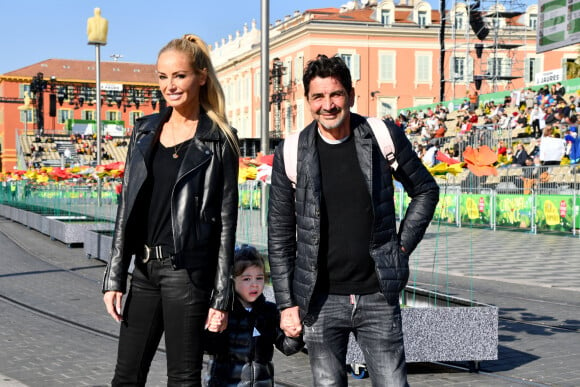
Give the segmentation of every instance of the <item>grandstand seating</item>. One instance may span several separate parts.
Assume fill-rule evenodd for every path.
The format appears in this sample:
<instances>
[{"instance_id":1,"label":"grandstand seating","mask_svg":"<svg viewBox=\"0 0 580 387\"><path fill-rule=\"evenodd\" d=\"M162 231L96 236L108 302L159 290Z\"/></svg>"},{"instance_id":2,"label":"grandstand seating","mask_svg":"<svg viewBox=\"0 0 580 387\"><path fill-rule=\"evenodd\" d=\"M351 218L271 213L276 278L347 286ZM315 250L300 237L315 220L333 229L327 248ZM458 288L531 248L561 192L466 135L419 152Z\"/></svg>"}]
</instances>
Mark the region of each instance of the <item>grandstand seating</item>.
<instances>
[{"instance_id":1,"label":"grandstand seating","mask_svg":"<svg viewBox=\"0 0 580 387\"><path fill-rule=\"evenodd\" d=\"M76 165L92 165L96 160L96 154L92 151L94 139L84 139L79 143L72 143L70 136L60 135L47 135L39 137L28 135L22 135L20 138L21 149L26 165L32 165L33 161L38 161L41 166L62 166L63 162L61 159L66 149L70 149L71 155L70 160L64 160L65 166ZM118 137L111 140L107 140L102 143L103 154L107 154L112 158L107 160L102 158L101 163L104 164L119 161L125 161L128 145L117 145L117 141L123 141L128 144L129 137ZM40 146L43 148L42 152L36 152L40 160L35 160L35 152L32 151L34 145L37 151ZM78 153L84 149L91 149L91 154Z\"/></svg>"}]
</instances>

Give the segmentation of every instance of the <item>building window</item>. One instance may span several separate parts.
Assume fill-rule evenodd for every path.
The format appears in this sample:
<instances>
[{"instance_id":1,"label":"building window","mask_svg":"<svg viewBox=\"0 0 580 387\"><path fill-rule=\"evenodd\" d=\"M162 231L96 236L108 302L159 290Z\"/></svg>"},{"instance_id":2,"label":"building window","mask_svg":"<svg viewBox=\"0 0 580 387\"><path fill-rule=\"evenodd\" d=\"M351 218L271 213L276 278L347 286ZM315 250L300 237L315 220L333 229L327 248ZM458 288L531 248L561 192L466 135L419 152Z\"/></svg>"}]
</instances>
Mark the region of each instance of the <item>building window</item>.
<instances>
[{"instance_id":1,"label":"building window","mask_svg":"<svg viewBox=\"0 0 580 387\"><path fill-rule=\"evenodd\" d=\"M132 128L133 127L135 126L135 122L138 118L143 116L143 112L141 111L133 111L129 113L129 124Z\"/></svg>"},{"instance_id":2,"label":"building window","mask_svg":"<svg viewBox=\"0 0 580 387\"><path fill-rule=\"evenodd\" d=\"M33 108L28 110L24 110L20 111L20 122L26 124L35 122L34 121L34 116L35 116Z\"/></svg>"},{"instance_id":3,"label":"building window","mask_svg":"<svg viewBox=\"0 0 580 387\"><path fill-rule=\"evenodd\" d=\"M250 138L251 136L251 129L249 115L248 113L242 113L239 118L239 126L237 127L239 131L238 134L241 138Z\"/></svg>"},{"instance_id":4,"label":"building window","mask_svg":"<svg viewBox=\"0 0 580 387\"><path fill-rule=\"evenodd\" d=\"M532 83L535 82L535 74L540 71L539 70L539 66L538 59L536 58L527 58L525 59L524 68L524 82L528 83Z\"/></svg>"},{"instance_id":5,"label":"building window","mask_svg":"<svg viewBox=\"0 0 580 387\"><path fill-rule=\"evenodd\" d=\"M461 57L453 57L453 63L452 61L453 66L452 69L451 78L453 82L463 81L465 77L465 58Z\"/></svg>"},{"instance_id":6,"label":"building window","mask_svg":"<svg viewBox=\"0 0 580 387\"><path fill-rule=\"evenodd\" d=\"M488 67L487 72L490 77L495 78L503 76L511 76L511 61L507 58L496 57L494 58L488 58Z\"/></svg>"},{"instance_id":7,"label":"building window","mask_svg":"<svg viewBox=\"0 0 580 387\"><path fill-rule=\"evenodd\" d=\"M295 58L294 63L294 80L295 84L299 84L302 83L303 79L304 62L304 58L303 55L300 55Z\"/></svg>"},{"instance_id":8,"label":"building window","mask_svg":"<svg viewBox=\"0 0 580 387\"><path fill-rule=\"evenodd\" d=\"M288 134L292 132L292 107L290 103L286 101L285 114L285 133Z\"/></svg>"},{"instance_id":9,"label":"building window","mask_svg":"<svg viewBox=\"0 0 580 387\"><path fill-rule=\"evenodd\" d=\"M381 13L381 23L386 26L390 26L391 24L391 11L389 10L382 10Z\"/></svg>"},{"instance_id":10,"label":"building window","mask_svg":"<svg viewBox=\"0 0 580 387\"><path fill-rule=\"evenodd\" d=\"M456 30L460 30L464 29L465 14L463 13L457 13L459 14L455 14L454 26Z\"/></svg>"},{"instance_id":11,"label":"building window","mask_svg":"<svg viewBox=\"0 0 580 387\"><path fill-rule=\"evenodd\" d=\"M106 115L106 120L111 121L120 121L121 119L121 113L120 111L116 111L108 110L110 111L106 111L105 117Z\"/></svg>"},{"instance_id":12,"label":"building window","mask_svg":"<svg viewBox=\"0 0 580 387\"><path fill-rule=\"evenodd\" d=\"M379 53L379 82L395 82L395 53Z\"/></svg>"},{"instance_id":13,"label":"building window","mask_svg":"<svg viewBox=\"0 0 580 387\"><path fill-rule=\"evenodd\" d=\"M68 121L67 120L75 118L74 117L74 113L72 109L59 109L58 112L58 123L60 124L64 124Z\"/></svg>"},{"instance_id":14,"label":"building window","mask_svg":"<svg viewBox=\"0 0 580 387\"><path fill-rule=\"evenodd\" d=\"M384 116L389 115L393 116L396 112L396 98L388 97L380 97L377 102L377 116L380 117L386 117Z\"/></svg>"},{"instance_id":15,"label":"building window","mask_svg":"<svg viewBox=\"0 0 580 387\"><path fill-rule=\"evenodd\" d=\"M535 30L537 27L537 14L530 14L529 16L528 27L533 30Z\"/></svg>"},{"instance_id":16,"label":"building window","mask_svg":"<svg viewBox=\"0 0 580 387\"><path fill-rule=\"evenodd\" d=\"M261 136L261 123L262 119L261 114L261 110L259 109L255 111L255 129L256 127L255 133L251 133L251 135L257 136Z\"/></svg>"},{"instance_id":17,"label":"building window","mask_svg":"<svg viewBox=\"0 0 580 387\"><path fill-rule=\"evenodd\" d=\"M255 70L254 77L254 96L259 98L261 95L261 70Z\"/></svg>"},{"instance_id":18,"label":"building window","mask_svg":"<svg viewBox=\"0 0 580 387\"><path fill-rule=\"evenodd\" d=\"M336 56L339 56L345 63L349 68L350 70L351 66L352 60L352 55L350 54L339 54Z\"/></svg>"},{"instance_id":19,"label":"building window","mask_svg":"<svg viewBox=\"0 0 580 387\"><path fill-rule=\"evenodd\" d=\"M417 24L422 27L426 26L427 22L427 15L426 11L419 11L418 14Z\"/></svg>"},{"instance_id":20,"label":"building window","mask_svg":"<svg viewBox=\"0 0 580 387\"><path fill-rule=\"evenodd\" d=\"M96 116L94 110L83 110L81 114L81 119L85 120L89 120L94 121Z\"/></svg>"},{"instance_id":21,"label":"building window","mask_svg":"<svg viewBox=\"0 0 580 387\"><path fill-rule=\"evenodd\" d=\"M415 78L417 83L431 83L431 56L423 54L417 54L416 57L416 74Z\"/></svg>"},{"instance_id":22,"label":"building window","mask_svg":"<svg viewBox=\"0 0 580 387\"><path fill-rule=\"evenodd\" d=\"M242 101L243 97L244 97L242 87L243 89L243 80L241 76L238 76L235 83L235 93L236 97L235 101L233 101L235 106L239 106L242 105Z\"/></svg>"},{"instance_id":23,"label":"building window","mask_svg":"<svg viewBox=\"0 0 580 387\"><path fill-rule=\"evenodd\" d=\"M19 98L24 98L26 92L27 94L28 92L29 97L32 98L32 96L30 93L30 84L20 84L19 87L20 88L19 93Z\"/></svg>"},{"instance_id":24,"label":"building window","mask_svg":"<svg viewBox=\"0 0 580 387\"><path fill-rule=\"evenodd\" d=\"M501 76L501 70L502 58L491 58L489 59L488 60L488 75L494 78Z\"/></svg>"},{"instance_id":25,"label":"building window","mask_svg":"<svg viewBox=\"0 0 580 387\"><path fill-rule=\"evenodd\" d=\"M298 99L294 102L296 102L296 126L298 132L304 128L304 100L302 99Z\"/></svg>"},{"instance_id":26,"label":"building window","mask_svg":"<svg viewBox=\"0 0 580 387\"><path fill-rule=\"evenodd\" d=\"M353 81L356 81L360 79L360 57L358 54L344 53L338 53L337 55L342 59L350 70L351 76Z\"/></svg>"},{"instance_id":27,"label":"building window","mask_svg":"<svg viewBox=\"0 0 580 387\"><path fill-rule=\"evenodd\" d=\"M283 74L282 81L283 86L287 87L291 85L292 75L292 65L293 61L292 58L286 58L284 61L284 70Z\"/></svg>"}]
</instances>

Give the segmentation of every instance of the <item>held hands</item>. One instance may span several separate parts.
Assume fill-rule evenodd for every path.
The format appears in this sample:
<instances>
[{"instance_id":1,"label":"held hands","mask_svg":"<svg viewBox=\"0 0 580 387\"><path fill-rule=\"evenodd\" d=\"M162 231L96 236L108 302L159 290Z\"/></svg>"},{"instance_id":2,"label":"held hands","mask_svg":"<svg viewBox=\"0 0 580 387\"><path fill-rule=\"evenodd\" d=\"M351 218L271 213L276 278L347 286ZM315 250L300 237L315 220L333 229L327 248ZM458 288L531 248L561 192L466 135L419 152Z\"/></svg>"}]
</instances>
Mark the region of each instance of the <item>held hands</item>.
<instances>
[{"instance_id":1,"label":"held hands","mask_svg":"<svg viewBox=\"0 0 580 387\"><path fill-rule=\"evenodd\" d=\"M280 322L280 327L283 331L287 337L299 337L302 331L302 326L299 315L299 306L293 306L285 309L281 311Z\"/></svg>"},{"instance_id":2,"label":"held hands","mask_svg":"<svg viewBox=\"0 0 580 387\"><path fill-rule=\"evenodd\" d=\"M206 322L206 329L212 332L219 333L223 331L227 328L228 318L228 313L226 312L211 308L210 307L208 314Z\"/></svg>"},{"instance_id":3,"label":"held hands","mask_svg":"<svg viewBox=\"0 0 580 387\"><path fill-rule=\"evenodd\" d=\"M106 307L107 312L118 322L122 322L122 299L123 295L122 292L116 291L107 291L104 295L103 299Z\"/></svg>"}]
</instances>

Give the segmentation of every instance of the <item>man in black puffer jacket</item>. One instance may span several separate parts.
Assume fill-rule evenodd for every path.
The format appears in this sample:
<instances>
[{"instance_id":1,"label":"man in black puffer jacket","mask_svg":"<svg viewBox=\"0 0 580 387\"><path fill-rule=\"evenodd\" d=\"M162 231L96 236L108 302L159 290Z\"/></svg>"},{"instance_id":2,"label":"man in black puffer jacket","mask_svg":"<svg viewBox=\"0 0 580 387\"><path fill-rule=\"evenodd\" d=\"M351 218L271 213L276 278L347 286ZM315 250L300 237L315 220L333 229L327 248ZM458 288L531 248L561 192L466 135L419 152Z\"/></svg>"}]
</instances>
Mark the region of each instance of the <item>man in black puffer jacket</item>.
<instances>
[{"instance_id":1,"label":"man in black puffer jacket","mask_svg":"<svg viewBox=\"0 0 580 387\"><path fill-rule=\"evenodd\" d=\"M392 123L384 123L393 141L398 168L392 172L366 119L350 112L355 96L349 69L339 57L330 58L322 55L308 64L303 77L305 93L314 121L291 140L298 143L295 158L284 160L283 144L277 148L274 159L269 204L269 260L276 301L281 311L281 327L290 338L303 333L309 356L315 386L346 386L346 354L349 334L353 332L364 354L367 367L374 386L407 386L407 380L399 299L399 294L406 284L409 276L408 257L421 240L431 220L439 198L439 187L413 151L410 143L400 128ZM397 232L394 202L393 177L402 184L411 200ZM286 172L285 162L296 163L296 182L294 187Z\"/></svg>"}]
</instances>

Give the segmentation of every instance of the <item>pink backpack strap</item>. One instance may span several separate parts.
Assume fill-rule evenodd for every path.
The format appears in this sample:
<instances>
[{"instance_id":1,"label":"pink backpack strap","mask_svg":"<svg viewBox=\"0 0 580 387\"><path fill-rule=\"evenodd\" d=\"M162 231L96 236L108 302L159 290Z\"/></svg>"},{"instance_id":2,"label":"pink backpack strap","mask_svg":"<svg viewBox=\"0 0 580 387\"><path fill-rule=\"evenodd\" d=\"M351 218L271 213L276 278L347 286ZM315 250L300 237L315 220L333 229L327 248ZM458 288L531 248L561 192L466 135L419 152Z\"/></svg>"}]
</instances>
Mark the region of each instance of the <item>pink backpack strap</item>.
<instances>
[{"instance_id":1,"label":"pink backpack strap","mask_svg":"<svg viewBox=\"0 0 580 387\"><path fill-rule=\"evenodd\" d=\"M393 141L389 129L384 121L378 118L374 117L368 117L367 121L370 126L372 130L383 155L387 160L391 168L395 171L398 167L398 163L395 157L395 149Z\"/></svg>"},{"instance_id":2,"label":"pink backpack strap","mask_svg":"<svg viewBox=\"0 0 580 387\"><path fill-rule=\"evenodd\" d=\"M298 143L300 132L296 132L285 137L283 145L283 152L285 167L286 174L289 179L292 183L293 188L297 187L296 186L297 178L297 153Z\"/></svg>"}]
</instances>

